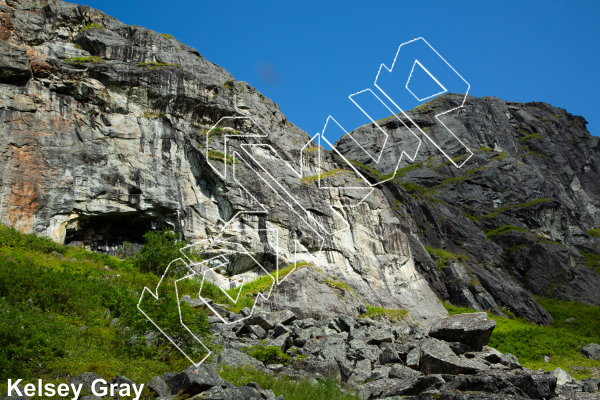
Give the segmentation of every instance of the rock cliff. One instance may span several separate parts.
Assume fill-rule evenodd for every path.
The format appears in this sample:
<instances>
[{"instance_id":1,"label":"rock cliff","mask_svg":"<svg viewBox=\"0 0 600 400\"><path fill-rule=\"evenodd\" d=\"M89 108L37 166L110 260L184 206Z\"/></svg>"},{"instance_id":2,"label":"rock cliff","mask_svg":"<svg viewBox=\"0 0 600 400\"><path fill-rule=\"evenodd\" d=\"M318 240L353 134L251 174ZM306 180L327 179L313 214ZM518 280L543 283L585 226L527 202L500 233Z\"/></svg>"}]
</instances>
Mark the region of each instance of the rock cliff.
<instances>
[{"instance_id":1,"label":"rock cliff","mask_svg":"<svg viewBox=\"0 0 600 400\"><path fill-rule=\"evenodd\" d=\"M464 108L448 116L445 122L475 154L458 170L425 139L416 162L401 168L393 179L376 187L364 202L364 177L373 183L396 168L395 154L385 153L377 165L365 158L356 143L368 149L374 127L362 126L336 143L336 149L353 163L349 166L338 154L318 147L305 132L289 122L276 104L178 40L137 26L128 26L92 8L56 1L0 0L0 222L62 242L114 253L124 242L141 243L145 231L169 226L191 241L225 237L240 244L267 268L303 261L313 266L293 273L273 293L268 308L290 308L303 319L339 313L357 316L364 304L407 308L415 319L427 327L446 313L439 300L500 313L505 309L537 323L546 324L552 319L530 293L600 305L600 276L596 271L600 240L588 232L600 224L599 141L586 130L584 119L544 103L513 103L494 98L469 98ZM457 106L457 96L448 94L411 111L413 121L444 146L451 157L461 157L460 149L449 142L434 114ZM381 124L397 142L408 132L394 115ZM228 275L246 274L254 265L242 257L228 266Z\"/></svg>"}]
</instances>

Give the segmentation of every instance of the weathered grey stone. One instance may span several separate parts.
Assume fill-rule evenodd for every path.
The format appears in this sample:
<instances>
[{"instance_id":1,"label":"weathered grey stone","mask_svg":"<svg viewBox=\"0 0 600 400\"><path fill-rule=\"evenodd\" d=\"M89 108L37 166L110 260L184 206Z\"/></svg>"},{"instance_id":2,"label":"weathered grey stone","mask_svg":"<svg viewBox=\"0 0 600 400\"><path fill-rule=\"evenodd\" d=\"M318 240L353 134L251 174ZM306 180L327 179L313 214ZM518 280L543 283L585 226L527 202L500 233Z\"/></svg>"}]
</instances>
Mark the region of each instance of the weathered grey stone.
<instances>
[{"instance_id":1,"label":"weathered grey stone","mask_svg":"<svg viewBox=\"0 0 600 400\"><path fill-rule=\"evenodd\" d=\"M496 325L495 321L491 319L487 320L487 313L472 313L470 314L459 314L445 318L439 321L432 326L429 332L429 336L449 342L459 342L467 345L479 352L487 343Z\"/></svg>"},{"instance_id":2,"label":"weathered grey stone","mask_svg":"<svg viewBox=\"0 0 600 400\"><path fill-rule=\"evenodd\" d=\"M475 360L470 360L457 356L445 342L432 338L424 340L420 347L421 354L420 361L420 370L426 374L473 374L488 369L484 364Z\"/></svg>"},{"instance_id":3,"label":"weathered grey stone","mask_svg":"<svg viewBox=\"0 0 600 400\"><path fill-rule=\"evenodd\" d=\"M258 325L247 325L247 328L249 332L254 334L260 339L264 339L267 335L267 331L260 326Z\"/></svg>"},{"instance_id":4,"label":"weathered grey stone","mask_svg":"<svg viewBox=\"0 0 600 400\"><path fill-rule=\"evenodd\" d=\"M165 382L171 390L171 394L177 394L180 392L192 396L198 394L211 388L217 386L224 388L230 388L232 385L220 377L213 368L205 364L201 364L199 367L191 366L186 369L167 378Z\"/></svg>"},{"instance_id":5,"label":"weathered grey stone","mask_svg":"<svg viewBox=\"0 0 600 400\"><path fill-rule=\"evenodd\" d=\"M2 41L0 44L0 82L5 83L28 79L32 76L30 60L26 53L25 49L12 45L6 41Z\"/></svg>"},{"instance_id":6,"label":"weathered grey stone","mask_svg":"<svg viewBox=\"0 0 600 400\"><path fill-rule=\"evenodd\" d=\"M371 365L371 361L367 359L364 359L357 361L353 371L347 382L351 386L358 386L363 384L370 377L372 370Z\"/></svg>"},{"instance_id":7,"label":"weathered grey stone","mask_svg":"<svg viewBox=\"0 0 600 400\"><path fill-rule=\"evenodd\" d=\"M416 347L409 351L406 358L406 366L407 366L413 369L418 370L420 369L421 351L420 347Z\"/></svg>"},{"instance_id":8,"label":"weathered grey stone","mask_svg":"<svg viewBox=\"0 0 600 400\"><path fill-rule=\"evenodd\" d=\"M418 378L424 374L407 366L401 365L395 365L390 369L389 376L391 378L402 380L412 380Z\"/></svg>"},{"instance_id":9,"label":"weathered grey stone","mask_svg":"<svg viewBox=\"0 0 600 400\"><path fill-rule=\"evenodd\" d=\"M446 383L442 376L437 374L432 374L434 375L422 376L414 379L397 381L381 394L381 398L385 398L389 397L398 396L415 395L425 391L425 390L438 389L442 387Z\"/></svg>"},{"instance_id":10,"label":"weathered grey stone","mask_svg":"<svg viewBox=\"0 0 600 400\"><path fill-rule=\"evenodd\" d=\"M600 360L600 345L599 345L595 343L592 343L583 347L582 346L582 351L583 355L591 359L598 360Z\"/></svg>"},{"instance_id":11,"label":"weathered grey stone","mask_svg":"<svg viewBox=\"0 0 600 400\"><path fill-rule=\"evenodd\" d=\"M566 384L571 382L573 379L568 373L560 368L557 368L552 371L552 376L554 376L557 380L557 384L558 386L562 386Z\"/></svg>"},{"instance_id":12,"label":"weathered grey stone","mask_svg":"<svg viewBox=\"0 0 600 400\"><path fill-rule=\"evenodd\" d=\"M154 397L165 397L171 395L171 391L169 387L161 378L157 377L153 377L150 381L146 386L153 395L154 393Z\"/></svg>"},{"instance_id":13,"label":"weathered grey stone","mask_svg":"<svg viewBox=\"0 0 600 400\"><path fill-rule=\"evenodd\" d=\"M373 344L377 345L381 343L392 343L394 340L394 336L392 332L390 327L381 327L381 328L369 330L367 334L368 339L367 344Z\"/></svg>"},{"instance_id":14,"label":"weathered grey stone","mask_svg":"<svg viewBox=\"0 0 600 400\"><path fill-rule=\"evenodd\" d=\"M247 326L257 325L266 331L271 329L277 324L272 316L267 314L255 314L244 320L244 324Z\"/></svg>"},{"instance_id":15,"label":"weathered grey stone","mask_svg":"<svg viewBox=\"0 0 600 400\"><path fill-rule=\"evenodd\" d=\"M509 353L505 353L507 354L503 354L500 358L500 362L501 364L506 366L510 369L520 369L522 368L519 362L517 357Z\"/></svg>"},{"instance_id":16,"label":"weathered grey stone","mask_svg":"<svg viewBox=\"0 0 600 400\"><path fill-rule=\"evenodd\" d=\"M3 396L1 398L0 396L0 400L29 400L29 397L25 395L24 391L23 390L24 388L20 385L18 385L17 388L20 392L12 392L9 397L9 395L8 390L4 392ZM21 397L17 394L21 392Z\"/></svg>"},{"instance_id":17,"label":"weathered grey stone","mask_svg":"<svg viewBox=\"0 0 600 400\"><path fill-rule=\"evenodd\" d=\"M235 349L226 348L221 351L218 357L218 364L232 367L236 367L244 365L248 365L253 367L256 369L264 371L265 367L264 363L252 357L247 354ZM166 381L165 377L161 378Z\"/></svg>"},{"instance_id":18,"label":"weathered grey stone","mask_svg":"<svg viewBox=\"0 0 600 400\"><path fill-rule=\"evenodd\" d=\"M402 362L402 360L398 353L392 346L388 346L386 345L381 348L380 360L379 360L381 364L398 363Z\"/></svg>"}]
</instances>

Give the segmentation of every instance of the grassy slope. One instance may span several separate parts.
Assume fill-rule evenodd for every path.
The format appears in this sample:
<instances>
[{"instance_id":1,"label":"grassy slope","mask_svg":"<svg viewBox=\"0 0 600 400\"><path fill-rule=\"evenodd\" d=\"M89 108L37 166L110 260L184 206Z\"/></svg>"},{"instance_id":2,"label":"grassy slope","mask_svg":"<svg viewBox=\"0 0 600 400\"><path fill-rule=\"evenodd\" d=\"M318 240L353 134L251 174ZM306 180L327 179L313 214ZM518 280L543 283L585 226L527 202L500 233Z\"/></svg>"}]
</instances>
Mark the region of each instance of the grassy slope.
<instances>
[{"instance_id":1,"label":"grassy slope","mask_svg":"<svg viewBox=\"0 0 600 400\"><path fill-rule=\"evenodd\" d=\"M559 367L567 371L574 377L580 379L592 376L589 372L575 372L568 367L573 366L595 367L600 368L600 361L595 361L582 356L581 347L593 342L600 343L600 307L587 306L581 303L538 298L538 302L552 315L555 321L547 327L541 327L507 313L510 317L504 318L489 314L487 315L496 321L497 325L490 339L489 345L504 353L511 353L518 357L521 364L525 367L536 369L540 368L549 371ZM446 303L445 306L451 315L466 312L476 312L475 310L454 306ZM564 321L571 317L576 319L571 324ZM548 363L544 363L544 356L552 357Z\"/></svg>"},{"instance_id":2,"label":"grassy slope","mask_svg":"<svg viewBox=\"0 0 600 400\"><path fill-rule=\"evenodd\" d=\"M160 277L150 273L142 273L133 267L132 262L71 247L59 246L47 239L18 233L13 229L0 225L0 342L9 344L0 348L0 394L7 390L7 379L23 379L23 383L36 383L38 378L55 383L63 383L71 376L90 371L97 373L107 380L117 375L124 375L136 382L147 382L154 376L185 369L191 363L168 343L147 347L143 341L136 343L135 338L154 328L136 308L143 287L155 289ZM329 381L316 385L277 378L242 367L220 370L222 376L236 385L257 382L288 399L354 400L358 398L352 393L344 393L337 383ZM269 289L272 280L268 277L262 277L245 286L239 303L235 309L251 305L251 295ZM198 282L181 281L177 286L180 295L198 290ZM110 322L117 316L134 332L126 334ZM217 302L227 303L221 291L213 293ZM292 272L293 265L280 271L280 278ZM166 292L173 292L172 279L166 282ZM153 398L146 391L147 399ZM307 264L298 263L297 268Z\"/></svg>"}]
</instances>

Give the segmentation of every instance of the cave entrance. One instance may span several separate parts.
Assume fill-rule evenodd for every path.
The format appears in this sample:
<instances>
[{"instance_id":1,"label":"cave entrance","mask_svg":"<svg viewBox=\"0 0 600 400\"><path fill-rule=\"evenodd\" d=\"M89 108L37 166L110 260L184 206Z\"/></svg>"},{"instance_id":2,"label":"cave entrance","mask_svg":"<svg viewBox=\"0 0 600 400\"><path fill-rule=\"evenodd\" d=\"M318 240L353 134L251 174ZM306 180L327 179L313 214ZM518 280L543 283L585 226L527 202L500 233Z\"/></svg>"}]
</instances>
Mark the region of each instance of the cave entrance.
<instances>
[{"instance_id":1,"label":"cave entrance","mask_svg":"<svg viewBox=\"0 0 600 400\"><path fill-rule=\"evenodd\" d=\"M155 213L141 212L139 213L111 213L90 216L83 215L79 217L78 223L66 232L65 245L84 247L85 249L113 255L117 253L125 242L129 242L140 248L145 242L143 236L146 232L169 227L174 230L178 230L176 213L172 212L162 213Z\"/></svg>"}]
</instances>

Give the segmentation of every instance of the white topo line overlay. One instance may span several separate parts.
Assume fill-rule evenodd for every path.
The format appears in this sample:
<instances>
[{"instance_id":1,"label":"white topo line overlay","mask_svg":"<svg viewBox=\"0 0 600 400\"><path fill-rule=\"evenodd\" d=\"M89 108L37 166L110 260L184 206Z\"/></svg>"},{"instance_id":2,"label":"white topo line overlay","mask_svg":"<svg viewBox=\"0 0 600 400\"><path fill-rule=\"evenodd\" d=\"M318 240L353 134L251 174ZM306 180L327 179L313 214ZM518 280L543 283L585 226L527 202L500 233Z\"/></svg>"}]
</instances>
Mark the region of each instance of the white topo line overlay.
<instances>
[{"instance_id":1,"label":"white topo line overlay","mask_svg":"<svg viewBox=\"0 0 600 400\"><path fill-rule=\"evenodd\" d=\"M412 134L416 149L410 150L403 149L395 166L395 172L404 158L414 162L422 144L421 139L372 89L368 88L349 95L349 99L377 128L385 136L378 154L370 154L332 115L328 116L323 131L311 138L300 150L297 169L285 160L271 144L258 142L248 143L254 139L269 138L268 132L252 118L245 116L223 117L206 132L206 148L204 153L207 165L222 179L227 180L228 164L231 164L231 178L259 207L254 210L238 211L221 229L216 238L228 232L256 232L263 231L274 234L274 247L275 267L275 277L262 265L239 243L217 239L204 239L179 249L183 256L169 263L154 292L145 287L138 303L138 309L185 357L197 367L205 361L212 353L199 337L186 326L182 318L178 285L181 280L201 277L201 282L197 298L225 324L237 323L251 317L259 301L269 300L275 287L279 285L298 267L298 240L294 238L294 267L283 279L279 280L279 231L275 229L261 229L233 228L233 223L243 214L269 215L267 209L236 176L236 164L243 164L265 183L320 240L319 252L323 247L326 237L350 229L350 225L338 209L355 208L363 204L375 189L374 187L394 178L396 173L381 182L372 183L345 157L326 138L327 127L340 127L375 164L379 164L384 151L392 145L389 135L359 102L358 95L369 93ZM427 139L457 168L461 168L473 155L472 151L438 118L463 107L471 85L424 39L420 37L401 44L390 68L382 63L373 84L401 113ZM434 116L441 124L469 153L468 157L459 165L424 131L410 118L396 100L377 83L384 68L391 74L403 47L421 41L429 47L467 86L462 102L459 106ZM304 151L312 151L311 142L317 145L317 187L322 190L365 190L366 194L355 204L337 205L323 204L346 225L341 229L329 229L312 214L276 177L254 154L254 148L266 149L298 179L304 178ZM233 321L226 320L213 305L211 300L201 296L205 281L221 281L217 286L234 305L238 302L247 279L231 280L215 270L230 262L228 256L249 256L262 272L273 280L267 292L258 292L249 316ZM155 300L159 300L159 287L176 262L182 262L190 273L174 281L180 323L202 347L208 353L196 363L141 307L145 293L149 293ZM446 87L415 57L404 88L416 99L422 102L448 92ZM365 186L327 186L321 183L324 178L325 166L321 164L321 139L330 146ZM442 91L421 99L408 88L416 65L438 84ZM224 246L213 250L224 252L201 262L194 262L184 253L187 248L204 245L205 250L217 245ZM254 125L256 133L244 133L228 127L218 127L228 121L247 121ZM210 154L210 133L219 128L223 141L222 154ZM242 139L246 141L239 146L251 163L230 147L230 139ZM219 265L210 267L218 259L225 261ZM234 297L227 291L238 289ZM219 159L220 168L213 162L214 158ZM238 247L237 251L231 250L228 246Z\"/></svg>"}]
</instances>

